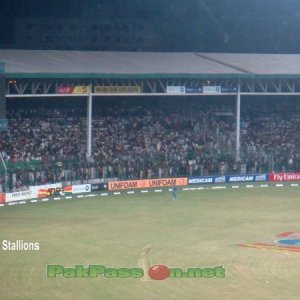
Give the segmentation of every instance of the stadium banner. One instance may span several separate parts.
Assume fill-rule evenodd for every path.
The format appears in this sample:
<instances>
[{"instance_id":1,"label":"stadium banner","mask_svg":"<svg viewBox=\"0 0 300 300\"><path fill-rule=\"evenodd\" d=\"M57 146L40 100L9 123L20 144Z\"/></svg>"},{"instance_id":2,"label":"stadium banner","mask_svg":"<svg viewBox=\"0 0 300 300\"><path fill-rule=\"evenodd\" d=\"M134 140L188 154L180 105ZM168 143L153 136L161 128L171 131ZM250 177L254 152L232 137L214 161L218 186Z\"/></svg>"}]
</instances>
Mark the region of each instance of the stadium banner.
<instances>
[{"instance_id":1,"label":"stadium banner","mask_svg":"<svg viewBox=\"0 0 300 300\"><path fill-rule=\"evenodd\" d=\"M91 189L92 193L94 191L98 191L107 190L107 184L105 183L99 183L97 184L91 184Z\"/></svg>"},{"instance_id":2,"label":"stadium banner","mask_svg":"<svg viewBox=\"0 0 300 300\"><path fill-rule=\"evenodd\" d=\"M186 87L186 93L203 93L203 91L202 87Z\"/></svg>"},{"instance_id":3,"label":"stadium banner","mask_svg":"<svg viewBox=\"0 0 300 300\"><path fill-rule=\"evenodd\" d=\"M0 204L5 203L5 194L1 193L0 194Z\"/></svg>"},{"instance_id":4,"label":"stadium banner","mask_svg":"<svg viewBox=\"0 0 300 300\"><path fill-rule=\"evenodd\" d=\"M268 181L268 175L266 174L238 174L240 175L235 175L225 176L226 178L226 182L230 183L235 182L257 182Z\"/></svg>"},{"instance_id":5,"label":"stadium banner","mask_svg":"<svg viewBox=\"0 0 300 300\"><path fill-rule=\"evenodd\" d=\"M221 87L221 92L224 93L237 93L238 89L237 91L237 87Z\"/></svg>"},{"instance_id":6,"label":"stadium banner","mask_svg":"<svg viewBox=\"0 0 300 300\"><path fill-rule=\"evenodd\" d=\"M276 181L300 181L300 173L272 173L268 175L269 177L269 181L273 182Z\"/></svg>"},{"instance_id":7,"label":"stadium banner","mask_svg":"<svg viewBox=\"0 0 300 300\"><path fill-rule=\"evenodd\" d=\"M203 94L220 94L221 92L221 86L203 86Z\"/></svg>"},{"instance_id":8,"label":"stadium banner","mask_svg":"<svg viewBox=\"0 0 300 300\"><path fill-rule=\"evenodd\" d=\"M186 178L171 178L151 179L137 180L121 181L117 181L109 182L108 185L108 190L122 190L133 189L154 188L162 187L179 186L186 186L188 182L188 178L184 177Z\"/></svg>"},{"instance_id":9,"label":"stadium banner","mask_svg":"<svg viewBox=\"0 0 300 300\"><path fill-rule=\"evenodd\" d=\"M267 181L268 179L268 175L266 174L242 174L240 175L235 175L215 176L199 176L189 177L188 179L188 183L189 185L198 184L213 184L222 183L243 182L256 182Z\"/></svg>"},{"instance_id":10,"label":"stadium banner","mask_svg":"<svg viewBox=\"0 0 300 300\"><path fill-rule=\"evenodd\" d=\"M199 176L197 177L190 177L188 178L188 182L189 186L191 184L211 184L215 183L215 179L218 177L214 176ZM224 179L225 181L225 178Z\"/></svg>"},{"instance_id":11,"label":"stadium banner","mask_svg":"<svg viewBox=\"0 0 300 300\"><path fill-rule=\"evenodd\" d=\"M5 202L11 202L16 201L27 200L35 198L37 198L38 194L38 191L31 190L27 190L25 191L10 193L6 193L5 200Z\"/></svg>"},{"instance_id":12,"label":"stadium banner","mask_svg":"<svg viewBox=\"0 0 300 300\"><path fill-rule=\"evenodd\" d=\"M56 94L85 94L89 93L89 86L60 86L56 87Z\"/></svg>"},{"instance_id":13,"label":"stadium banner","mask_svg":"<svg viewBox=\"0 0 300 300\"><path fill-rule=\"evenodd\" d=\"M84 184L82 185L73 185L72 188L72 193L74 194L83 193L87 193L91 192L91 184Z\"/></svg>"},{"instance_id":14,"label":"stadium banner","mask_svg":"<svg viewBox=\"0 0 300 300\"><path fill-rule=\"evenodd\" d=\"M185 86L167 86L166 92L168 93L175 94L185 94L186 90L185 91Z\"/></svg>"},{"instance_id":15,"label":"stadium banner","mask_svg":"<svg viewBox=\"0 0 300 300\"><path fill-rule=\"evenodd\" d=\"M105 94L120 94L141 93L141 87L139 86L95 86L94 89L94 93Z\"/></svg>"}]
</instances>

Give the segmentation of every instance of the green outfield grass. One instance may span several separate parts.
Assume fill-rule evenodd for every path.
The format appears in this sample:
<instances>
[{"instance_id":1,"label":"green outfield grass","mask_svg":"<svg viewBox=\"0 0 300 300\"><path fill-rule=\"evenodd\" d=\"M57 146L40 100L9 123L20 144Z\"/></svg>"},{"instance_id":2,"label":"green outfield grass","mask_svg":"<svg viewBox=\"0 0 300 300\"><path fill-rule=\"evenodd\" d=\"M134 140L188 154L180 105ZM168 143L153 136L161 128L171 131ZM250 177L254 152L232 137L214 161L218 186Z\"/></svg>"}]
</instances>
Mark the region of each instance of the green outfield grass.
<instances>
[{"instance_id":1,"label":"green outfield grass","mask_svg":"<svg viewBox=\"0 0 300 300\"><path fill-rule=\"evenodd\" d=\"M300 253L244 248L237 244L276 240L276 234L289 231L300 232L300 187L278 187L191 191L179 191L178 201L173 201L170 192L126 195L128 194L57 201L0 207L0 299L40 300L55 299L200 299L300 299ZM171 278L160 281L144 281L132 278L78 278L74 279L61 277L53 279L46 278L46 264L58 264L68 267L73 267L77 264L89 265L94 264L118 268L137 268L142 247L149 244L153 245L148 257L152 265L158 264L185 269L192 267L211 267L224 266L226 278ZM2 240L36 242L40 244L40 251L3 251Z\"/></svg>"}]
</instances>

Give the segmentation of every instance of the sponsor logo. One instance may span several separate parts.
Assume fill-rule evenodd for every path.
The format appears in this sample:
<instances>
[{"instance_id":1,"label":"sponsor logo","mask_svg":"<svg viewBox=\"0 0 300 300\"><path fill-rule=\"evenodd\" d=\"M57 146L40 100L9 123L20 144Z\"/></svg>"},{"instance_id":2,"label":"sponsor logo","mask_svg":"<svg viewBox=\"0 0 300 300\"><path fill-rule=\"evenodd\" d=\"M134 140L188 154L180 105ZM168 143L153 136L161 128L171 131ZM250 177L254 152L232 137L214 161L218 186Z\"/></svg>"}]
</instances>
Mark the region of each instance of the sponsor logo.
<instances>
[{"instance_id":1,"label":"sponsor logo","mask_svg":"<svg viewBox=\"0 0 300 300\"><path fill-rule=\"evenodd\" d=\"M141 87L139 86L95 86L94 88L94 92L96 93L109 94L114 93L118 94L131 93L141 93Z\"/></svg>"},{"instance_id":2,"label":"sponsor logo","mask_svg":"<svg viewBox=\"0 0 300 300\"><path fill-rule=\"evenodd\" d=\"M6 198L6 202L16 201L21 200L26 200L31 199L37 197L37 191L29 190L25 191L23 191L11 193L6 193L5 200Z\"/></svg>"},{"instance_id":3,"label":"sponsor logo","mask_svg":"<svg viewBox=\"0 0 300 300\"><path fill-rule=\"evenodd\" d=\"M203 91L202 87L186 87L186 93L202 93Z\"/></svg>"},{"instance_id":4,"label":"sponsor logo","mask_svg":"<svg viewBox=\"0 0 300 300\"><path fill-rule=\"evenodd\" d=\"M255 177L255 181L267 181L267 175L266 174L262 174L260 175L256 175Z\"/></svg>"},{"instance_id":5,"label":"sponsor logo","mask_svg":"<svg viewBox=\"0 0 300 300\"><path fill-rule=\"evenodd\" d=\"M137 180L121 181L117 181L109 182L108 185L108 190L123 190L130 189L151 188L161 187L180 186L186 186L188 182L188 178L164 178L160 179L153 179Z\"/></svg>"},{"instance_id":6,"label":"sponsor logo","mask_svg":"<svg viewBox=\"0 0 300 300\"><path fill-rule=\"evenodd\" d=\"M300 181L300 173L276 173L272 174L269 174L269 180L272 181Z\"/></svg>"},{"instance_id":7,"label":"sponsor logo","mask_svg":"<svg viewBox=\"0 0 300 300\"><path fill-rule=\"evenodd\" d=\"M167 93L184 94L185 92L185 86L167 86Z\"/></svg>"},{"instance_id":8,"label":"sponsor logo","mask_svg":"<svg viewBox=\"0 0 300 300\"><path fill-rule=\"evenodd\" d=\"M193 178L189 178L188 183L191 184L197 184L208 183L212 183L214 182L214 178L212 177L197 177Z\"/></svg>"},{"instance_id":9,"label":"sponsor logo","mask_svg":"<svg viewBox=\"0 0 300 300\"><path fill-rule=\"evenodd\" d=\"M229 180L227 181L232 182L245 182L254 181L254 176L252 175L248 176L229 176Z\"/></svg>"},{"instance_id":10,"label":"sponsor logo","mask_svg":"<svg viewBox=\"0 0 300 300\"><path fill-rule=\"evenodd\" d=\"M215 179L215 183L225 183L226 181L226 177L224 176L220 176L222 177L216 177Z\"/></svg>"},{"instance_id":11,"label":"sponsor logo","mask_svg":"<svg viewBox=\"0 0 300 300\"><path fill-rule=\"evenodd\" d=\"M206 94L217 94L221 93L221 86L203 86L203 93Z\"/></svg>"},{"instance_id":12,"label":"sponsor logo","mask_svg":"<svg viewBox=\"0 0 300 300\"><path fill-rule=\"evenodd\" d=\"M73 194L80 193L87 193L91 191L91 184L87 184L85 185L73 185L72 188L72 192Z\"/></svg>"}]
</instances>

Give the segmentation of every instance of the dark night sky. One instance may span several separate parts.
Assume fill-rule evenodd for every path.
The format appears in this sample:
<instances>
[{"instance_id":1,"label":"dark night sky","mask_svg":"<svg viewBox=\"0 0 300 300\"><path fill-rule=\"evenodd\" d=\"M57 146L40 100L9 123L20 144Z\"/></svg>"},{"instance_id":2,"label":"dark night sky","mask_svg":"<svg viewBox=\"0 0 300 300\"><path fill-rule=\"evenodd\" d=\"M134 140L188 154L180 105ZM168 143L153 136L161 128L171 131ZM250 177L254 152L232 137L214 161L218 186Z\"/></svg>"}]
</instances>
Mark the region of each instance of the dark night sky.
<instances>
[{"instance_id":1,"label":"dark night sky","mask_svg":"<svg viewBox=\"0 0 300 300\"><path fill-rule=\"evenodd\" d=\"M1 1L0 8L0 46L14 43L14 21L16 17L33 16L37 18L41 16L69 17L93 14L96 6L100 7L107 2L113 3L112 13L119 17L134 18L144 13L144 8L150 8L151 14L145 14L146 22L152 22L151 18L159 19L162 27L157 29L158 40L163 41L163 45L158 43L152 46L155 51L186 51L219 52L247 52L284 53L300 53L300 9L299 0L161 0L134 0L130 1L120 0L87 0L83 1L75 0L37 0L16 0L14 1Z\"/></svg>"}]
</instances>

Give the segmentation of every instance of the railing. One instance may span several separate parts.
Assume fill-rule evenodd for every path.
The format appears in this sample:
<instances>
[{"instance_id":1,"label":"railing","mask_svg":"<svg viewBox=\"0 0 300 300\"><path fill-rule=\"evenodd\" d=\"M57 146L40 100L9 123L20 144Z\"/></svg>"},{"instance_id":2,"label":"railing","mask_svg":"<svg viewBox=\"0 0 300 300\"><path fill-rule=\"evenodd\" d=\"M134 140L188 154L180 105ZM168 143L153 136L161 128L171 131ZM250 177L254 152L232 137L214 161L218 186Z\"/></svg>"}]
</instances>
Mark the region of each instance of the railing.
<instances>
[{"instance_id":1,"label":"railing","mask_svg":"<svg viewBox=\"0 0 300 300\"><path fill-rule=\"evenodd\" d=\"M206 159L205 153L198 154L192 153L181 161L172 161L173 164L166 164L161 157L154 155L147 157L143 157L143 161L132 163L132 159L124 158L105 164L100 161L96 161L88 162L84 160L75 161L68 160L64 161L44 162L40 161L22 162L5 162L1 154L0 175L0 192L12 192L25 189L30 186L56 182L76 182L87 183L97 179L104 179L113 177L121 180L172 177L206 176L211 175L258 173L287 172L299 172L300 168L300 159L294 159L291 161L284 159L280 160L271 153L267 154L261 149L255 153L246 150L241 152L242 161L238 162L234 161L235 151L225 151L213 155L213 149L207 149L209 155Z\"/></svg>"}]
</instances>

